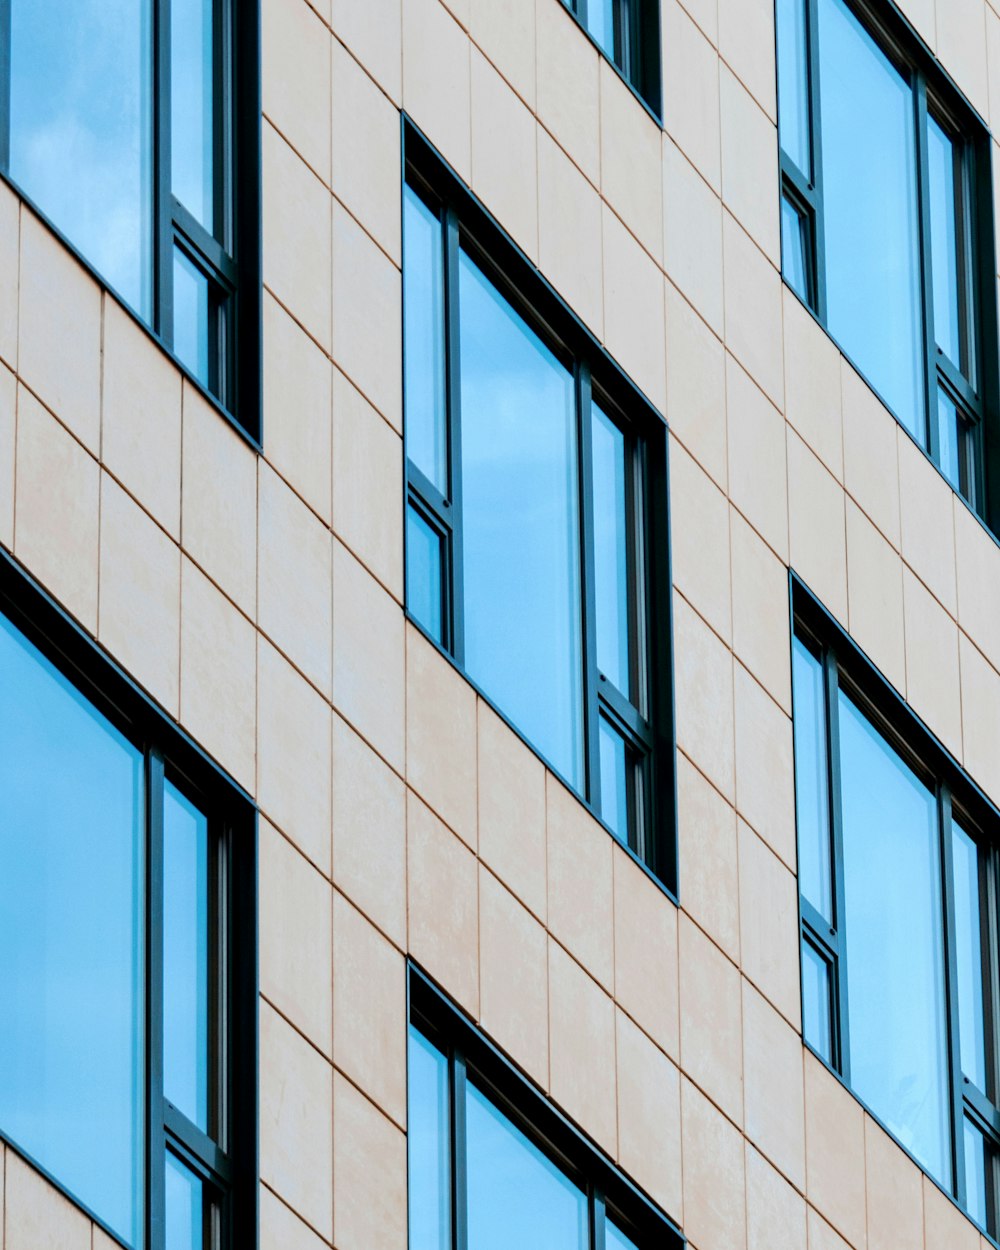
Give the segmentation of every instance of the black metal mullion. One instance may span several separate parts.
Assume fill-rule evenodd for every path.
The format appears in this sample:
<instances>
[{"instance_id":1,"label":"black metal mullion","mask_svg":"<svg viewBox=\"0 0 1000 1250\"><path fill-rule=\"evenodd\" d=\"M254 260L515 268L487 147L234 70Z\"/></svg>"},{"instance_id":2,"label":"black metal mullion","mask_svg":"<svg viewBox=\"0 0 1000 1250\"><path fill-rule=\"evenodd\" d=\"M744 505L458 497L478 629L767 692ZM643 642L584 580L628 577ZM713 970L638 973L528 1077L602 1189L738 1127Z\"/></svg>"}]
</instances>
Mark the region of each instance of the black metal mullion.
<instances>
[{"instance_id":1,"label":"black metal mullion","mask_svg":"<svg viewBox=\"0 0 1000 1250\"><path fill-rule=\"evenodd\" d=\"M445 630L448 648L458 665L464 666L465 643L464 616L464 571L462 461L459 266L460 235L457 214L450 206L445 212L443 221L444 247L446 406L446 433L449 505L451 513L450 540L448 547L449 618Z\"/></svg>"},{"instance_id":2,"label":"black metal mullion","mask_svg":"<svg viewBox=\"0 0 1000 1250\"><path fill-rule=\"evenodd\" d=\"M937 409L937 374L938 352L934 322L933 291L933 263L930 212L929 163L927 132L928 113L926 80L921 73L913 70L914 117L916 136L917 175L921 295L924 343L925 444L934 463L940 465L940 434L936 417Z\"/></svg>"},{"instance_id":3,"label":"black metal mullion","mask_svg":"<svg viewBox=\"0 0 1000 1250\"><path fill-rule=\"evenodd\" d=\"M833 998L835 1009L831 1040L834 1065L846 1081L850 1081L848 973L845 934L845 897L843 839L841 762L839 732L839 676L835 653L828 649L824 655L828 781L832 862L831 875L834 914L832 927L837 931L838 955L832 968L834 976Z\"/></svg>"},{"instance_id":4,"label":"black metal mullion","mask_svg":"<svg viewBox=\"0 0 1000 1250\"><path fill-rule=\"evenodd\" d=\"M10 164L10 114L12 79L11 50L11 35L12 25L11 8L12 0L0 0L0 171L7 172Z\"/></svg>"},{"instance_id":5,"label":"black metal mullion","mask_svg":"<svg viewBox=\"0 0 1000 1250\"><path fill-rule=\"evenodd\" d=\"M578 472L579 491L581 600L583 607L581 626L583 661L583 719L585 782L585 795L595 811L601 812L599 720L599 692L607 683L598 669L596 629L596 598L595 531L593 489L593 441L592 434L593 412L592 380L589 367L581 362L575 370L575 393L577 414Z\"/></svg>"},{"instance_id":6,"label":"black metal mullion","mask_svg":"<svg viewBox=\"0 0 1000 1250\"><path fill-rule=\"evenodd\" d=\"M959 1203L964 1206L966 1202L966 1183L963 1146L964 1120L963 1082L958 995L957 950L953 864L951 791L945 783L938 786L937 800L942 882L943 912L941 919L943 927L945 974L945 999L949 1069L951 1076L951 1101L953 1190Z\"/></svg>"},{"instance_id":7,"label":"black metal mullion","mask_svg":"<svg viewBox=\"0 0 1000 1250\"><path fill-rule=\"evenodd\" d=\"M164 763L162 754L154 750L146 756L146 961L147 1173L147 1250L162 1250L165 1238L165 1160L166 1138L164 1118L163 1073L163 929Z\"/></svg>"},{"instance_id":8,"label":"black metal mullion","mask_svg":"<svg viewBox=\"0 0 1000 1250\"><path fill-rule=\"evenodd\" d=\"M808 103L811 168L809 172L809 189L813 197L813 215L810 235L812 270L812 292L816 316L825 326L827 317L823 191L822 137L820 93L820 64L818 40L818 0L806 0L806 32Z\"/></svg>"},{"instance_id":9,"label":"black metal mullion","mask_svg":"<svg viewBox=\"0 0 1000 1250\"><path fill-rule=\"evenodd\" d=\"M173 236L171 138L171 0L154 0L155 25L154 42L154 78L153 111L155 190L154 255L154 329L169 347L173 346Z\"/></svg>"},{"instance_id":10,"label":"black metal mullion","mask_svg":"<svg viewBox=\"0 0 1000 1250\"><path fill-rule=\"evenodd\" d=\"M451 1160L452 1250L468 1250L468 1182L467 1178L468 1160L467 1125L467 1075L465 1057L453 1050L450 1057L451 1085L450 1124L452 1141Z\"/></svg>"}]
</instances>

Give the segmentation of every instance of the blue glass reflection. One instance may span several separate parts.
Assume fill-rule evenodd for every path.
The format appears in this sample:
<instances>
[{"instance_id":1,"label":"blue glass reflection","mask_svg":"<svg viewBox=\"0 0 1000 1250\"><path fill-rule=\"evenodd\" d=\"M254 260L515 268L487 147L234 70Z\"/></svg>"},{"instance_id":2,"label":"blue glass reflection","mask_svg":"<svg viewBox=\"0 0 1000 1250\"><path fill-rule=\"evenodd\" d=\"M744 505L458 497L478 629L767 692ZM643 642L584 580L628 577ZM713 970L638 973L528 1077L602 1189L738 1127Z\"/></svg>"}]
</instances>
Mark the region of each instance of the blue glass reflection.
<instances>
[{"instance_id":1,"label":"blue glass reflection","mask_svg":"<svg viewBox=\"0 0 1000 1250\"><path fill-rule=\"evenodd\" d=\"M987 1229L987 1177L988 1173L986 1144L982 1132L966 1118L964 1122L963 1141L965 1164L966 1198L965 1205L969 1214L983 1229Z\"/></svg>"},{"instance_id":2,"label":"blue glass reflection","mask_svg":"<svg viewBox=\"0 0 1000 1250\"><path fill-rule=\"evenodd\" d=\"M984 993L980 901L979 851L975 841L956 824L952 826L953 877L955 905L955 930L961 1064L964 1076L987 1095L986 1076Z\"/></svg>"},{"instance_id":3,"label":"blue glass reflection","mask_svg":"<svg viewBox=\"0 0 1000 1250\"><path fill-rule=\"evenodd\" d=\"M959 316L959 264L956 185L956 154L954 144L933 117L928 116L927 128L929 201L931 234L934 329L937 344L950 358L955 365L961 367Z\"/></svg>"},{"instance_id":4,"label":"blue glass reflection","mask_svg":"<svg viewBox=\"0 0 1000 1250\"><path fill-rule=\"evenodd\" d=\"M961 471L962 421L957 405L945 392L939 389L937 395L938 463L942 473L956 490L961 490Z\"/></svg>"},{"instance_id":5,"label":"blue glass reflection","mask_svg":"<svg viewBox=\"0 0 1000 1250\"><path fill-rule=\"evenodd\" d=\"M152 243L151 0L12 0L10 48L10 176L126 301L147 320L151 317Z\"/></svg>"},{"instance_id":6,"label":"blue glass reflection","mask_svg":"<svg viewBox=\"0 0 1000 1250\"><path fill-rule=\"evenodd\" d=\"M448 1063L447 1058L411 1025L409 1032L408 1055L408 1209L409 1231L408 1250L451 1250L450 1215L450 1169L451 1153L449 1123L450 1113Z\"/></svg>"},{"instance_id":7,"label":"blue glass reflection","mask_svg":"<svg viewBox=\"0 0 1000 1250\"><path fill-rule=\"evenodd\" d=\"M404 187L403 227L404 381L407 455L443 496L448 494L447 453L446 447L444 262L441 221L409 187Z\"/></svg>"},{"instance_id":8,"label":"blue glass reflection","mask_svg":"<svg viewBox=\"0 0 1000 1250\"><path fill-rule=\"evenodd\" d=\"M806 225L803 216L787 197L783 197L781 203L782 272L787 284L805 301L809 300Z\"/></svg>"},{"instance_id":9,"label":"blue glass reflection","mask_svg":"<svg viewBox=\"0 0 1000 1250\"><path fill-rule=\"evenodd\" d=\"M605 1250L637 1250L635 1243L624 1235L618 1227L609 1221L605 1224Z\"/></svg>"},{"instance_id":10,"label":"blue glass reflection","mask_svg":"<svg viewBox=\"0 0 1000 1250\"><path fill-rule=\"evenodd\" d=\"M141 1241L144 1143L143 757L41 655L8 621L0 617L0 918L0 1128L131 1245Z\"/></svg>"},{"instance_id":11,"label":"blue glass reflection","mask_svg":"<svg viewBox=\"0 0 1000 1250\"><path fill-rule=\"evenodd\" d=\"M165 1250L202 1250L204 1243L204 1213L203 1182L168 1151L166 1158L165 1185Z\"/></svg>"},{"instance_id":12,"label":"blue glass reflection","mask_svg":"<svg viewBox=\"0 0 1000 1250\"><path fill-rule=\"evenodd\" d=\"M827 753L826 710L823 666L796 637L793 641L793 668L795 781L800 891L827 922L832 924L831 848Z\"/></svg>"},{"instance_id":13,"label":"blue glass reflection","mask_svg":"<svg viewBox=\"0 0 1000 1250\"><path fill-rule=\"evenodd\" d=\"M588 0L586 23L588 31L610 60L616 59L616 47L614 13L614 0Z\"/></svg>"},{"instance_id":14,"label":"blue glass reflection","mask_svg":"<svg viewBox=\"0 0 1000 1250\"><path fill-rule=\"evenodd\" d=\"M805 177L811 179L811 147L809 123L808 66L806 32L806 0L777 0L776 10L779 128L781 146Z\"/></svg>"},{"instance_id":15,"label":"blue glass reflection","mask_svg":"<svg viewBox=\"0 0 1000 1250\"><path fill-rule=\"evenodd\" d=\"M623 433L600 408L594 404L592 426L594 544L597 662L599 671L627 697L631 696L630 681L628 544L628 531L626 493L626 441Z\"/></svg>"},{"instance_id":16,"label":"blue glass reflection","mask_svg":"<svg viewBox=\"0 0 1000 1250\"><path fill-rule=\"evenodd\" d=\"M442 541L440 535L412 506L408 506L407 513L406 582L407 607L413 616L439 644L443 642L442 625Z\"/></svg>"},{"instance_id":17,"label":"blue glass reflection","mask_svg":"<svg viewBox=\"0 0 1000 1250\"><path fill-rule=\"evenodd\" d=\"M215 173L214 31L214 0L171 0L171 144L173 193L210 233L214 233L215 215L214 177Z\"/></svg>"},{"instance_id":18,"label":"blue glass reflection","mask_svg":"<svg viewBox=\"0 0 1000 1250\"><path fill-rule=\"evenodd\" d=\"M804 1040L828 1063L832 1063L831 992L829 964L809 942L803 939L801 946L802 956L802 1023Z\"/></svg>"},{"instance_id":19,"label":"blue glass reflection","mask_svg":"<svg viewBox=\"0 0 1000 1250\"><path fill-rule=\"evenodd\" d=\"M579 789L582 783L582 686L577 436L573 378L463 252L460 256L460 308L465 642L467 671L549 762Z\"/></svg>"},{"instance_id":20,"label":"blue glass reflection","mask_svg":"<svg viewBox=\"0 0 1000 1250\"><path fill-rule=\"evenodd\" d=\"M605 718L601 716L599 726L599 741L601 796L601 817L626 846L629 840L628 800L628 759L626 745L620 733L612 727Z\"/></svg>"},{"instance_id":21,"label":"blue glass reflection","mask_svg":"<svg viewBox=\"0 0 1000 1250\"><path fill-rule=\"evenodd\" d=\"M173 349L175 354L203 385L209 385L209 344L210 296L209 279L180 248L174 248L173 332Z\"/></svg>"}]
</instances>

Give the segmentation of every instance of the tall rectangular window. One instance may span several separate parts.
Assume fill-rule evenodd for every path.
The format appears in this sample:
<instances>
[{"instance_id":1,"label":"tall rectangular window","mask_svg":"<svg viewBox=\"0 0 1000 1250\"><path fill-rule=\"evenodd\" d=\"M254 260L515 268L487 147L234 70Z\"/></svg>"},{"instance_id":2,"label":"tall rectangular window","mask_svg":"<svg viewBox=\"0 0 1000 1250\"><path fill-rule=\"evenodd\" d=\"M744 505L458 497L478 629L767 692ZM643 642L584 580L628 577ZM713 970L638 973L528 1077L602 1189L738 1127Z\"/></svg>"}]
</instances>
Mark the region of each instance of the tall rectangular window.
<instances>
[{"instance_id":1,"label":"tall rectangular window","mask_svg":"<svg viewBox=\"0 0 1000 1250\"><path fill-rule=\"evenodd\" d=\"M0 171L44 214L125 304L151 328L193 377L253 434L257 433L255 377L257 351L259 198L251 153L255 151L256 10L229 0L0 0Z\"/></svg>"},{"instance_id":2,"label":"tall rectangular window","mask_svg":"<svg viewBox=\"0 0 1000 1250\"><path fill-rule=\"evenodd\" d=\"M661 95L659 51L660 29L658 0L562 0L604 54L655 115L659 116Z\"/></svg>"},{"instance_id":3,"label":"tall rectangular window","mask_svg":"<svg viewBox=\"0 0 1000 1250\"><path fill-rule=\"evenodd\" d=\"M548 291L544 313L530 301L542 288L535 274L530 289L518 289L502 261L515 253L494 231L484 236L482 215L427 156L419 169L412 165L404 191L404 355L407 501L407 610L623 843L662 876L670 876L657 823L664 820L656 778L667 762L666 642L656 560L664 560L664 424Z\"/></svg>"},{"instance_id":4,"label":"tall rectangular window","mask_svg":"<svg viewBox=\"0 0 1000 1250\"><path fill-rule=\"evenodd\" d=\"M888 6L860 0L776 0L782 203L782 262L785 281L808 304L909 433L926 450L952 485L981 513L986 509L984 423L996 389L991 371L981 368L982 344L990 342L996 314L992 274L992 217L986 133L925 51L904 31L897 31Z\"/></svg>"}]
</instances>

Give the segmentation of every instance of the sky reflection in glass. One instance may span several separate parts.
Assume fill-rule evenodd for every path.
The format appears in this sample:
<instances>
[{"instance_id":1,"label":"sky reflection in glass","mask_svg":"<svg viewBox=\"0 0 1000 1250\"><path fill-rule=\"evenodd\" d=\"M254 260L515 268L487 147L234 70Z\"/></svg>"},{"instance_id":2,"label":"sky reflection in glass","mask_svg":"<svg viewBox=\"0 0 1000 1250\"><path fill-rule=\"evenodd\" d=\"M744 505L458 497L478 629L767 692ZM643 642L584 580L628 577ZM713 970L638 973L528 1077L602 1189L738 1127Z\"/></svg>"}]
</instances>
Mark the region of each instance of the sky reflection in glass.
<instances>
[{"instance_id":1,"label":"sky reflection in glass","mask_svg":"<svg viewBox=\"0 0 1000 1250\"><path fill-rule=\"evenodd\" d=\"M171 110L172 192L211 234L215 233L215 197L213 184L215 173L214 112L214 0L171 0Z\"/></svg>"},{"instance_id":2,"label":"sky reflection in glass","mask_svg":"<svg viewBox=\"0 0 1000 1250\"><path fill-rule=\"evenodd\" d=\"M809 124L808 71L806 36L806 0L777 0L776 15L779 124L782 147L806 178L811 177L811 145Z\"/></svg>"},{"instance_id":3,"label":"sky reflection in glass","mask_svg":"<svg viewBox=\"0 0 1000 1250\"><path fill-rule=\"evenodd\" d=\"M800 889L803 895L828 923L833 923L826 716L823 667L798 638L793 638L794 735L796 811Z\"/></svg>"},{"instance_id":4,"label":"sky reflection in glass","mask_svg":"<svg viewBox=\"0 0 1000 1250\"><path fill-rule=\"evenodd\" d=\"M984 1011L984 992L980 904L979 852L976 844L956 822L952 829L952 846L955 911L957 982L961 1062L963 1074L987 1095Z\"/></svg>"},{"instance_id":5,"label":"sky reflection in glass","mask_svg":"<svg viewBox=\"0 0 1000 1250\"><path fill-rule=\"evenodd\" d=\"M408 1054L408 1181L409 1191L408 1214L408 1250L451 1250L450 1221L450 1162L451 1156L449 1122L450 1111L448 1062L445 1056L411 1025L409 1031Z\"/></svg>"},{"instance_id":6,"label":"sky reflection in glass","mask_svg":"<svg viewBox=\"0 0 1000 1250\"><path fill-rule=\"evenodd\" d=\"M406 454L443 496L448 494L445 382L444 311L444 265L441 221L409 187L404 187L403 238L405 257L403 269L404 341L404 387L406 410Z\"/></svg>"}]
</instances>

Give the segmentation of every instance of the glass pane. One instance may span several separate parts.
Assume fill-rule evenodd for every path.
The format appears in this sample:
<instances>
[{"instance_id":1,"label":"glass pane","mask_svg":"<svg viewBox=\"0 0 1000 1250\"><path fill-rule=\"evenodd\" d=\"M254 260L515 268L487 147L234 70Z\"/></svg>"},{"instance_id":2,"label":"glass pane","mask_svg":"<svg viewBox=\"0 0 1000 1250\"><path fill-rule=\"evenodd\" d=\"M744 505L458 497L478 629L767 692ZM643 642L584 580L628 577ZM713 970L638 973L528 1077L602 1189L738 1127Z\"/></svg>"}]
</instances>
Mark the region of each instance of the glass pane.
<instances>
[{"instance_id":1,"label":"glass pane","mask_svg":"<svg viewBox=\"0 0 1000 1250\"><path fill-rule=\"evenodd\" d=\"M407 512L406 592L408 609L412 614L437 642L442 643L442 538L413 507L409 506Z\"/></svg>"},{"instance_id":2,"label":"glass pane","mask_svg":"<svg viewBox=\"0 0 1000 1250\"><path fill-rule=\"evenodd\" d=\"M984 1230L987 1226L987 1193L988 1157L987 1148L983 1135L967 1118L964 1122L964 1147L966 1182L966 1208L969 1214Z\"/></svg>"},{"instance_id":3,"label":"glass pane","mask_svg":"<svg viewBox=\"0 0 1000 1250\"><path fill-rule=\"evenodd\" d=\"M119 294L148 321L152 311L152 241L151 0L12 0L10 58L10 175Z\"/></svg>"},{"instance_id":4,"label":"glass pane","mask_svg":"<svg viewBox=\"0 0 1000 1250\"><path fill-rule=\"evenodd\" d=\"M627 845L629 841L628 793L629 767L626 745L622 736L601 716L599 728L600 758L601 806L602 818L622 841Z\"/></svg>"},{"instance_id":5,"label":"glass pane","mask_svg":"<svg viewBox=\"0 0 1000 1250\"><path fill-rule=\"evenodd\" d=\"M851 1077L853 1088L926 1169L946 1188L950 1183L950 1140L939 830L936 799L852 703L842 694L839 700L842 781L845 913Z\"/></svg>"},{"instance_id":6,"label":"glass pane","mask_svg":"<svg viewBox=\"0 0 1000 1250\"><path fill-rule=\"evenodd\" d=\"M582 783L582 689L578 463L573 378L464 253L460 261L463 516L466 666L471 676L557 770L579 789Z\"/></svg>"},{"instance_id":7,"label":"glass pane","mask_svg":"<svg viewBox=\"0 0 1000 1250\"><path fill-rule=\"evenodd\" d=\"M597 663L600 672L626 696L630 698L628 539L626 492L626 444L624 433L594 404L592 425L596 624Z\"/></svg>"},{"instance_id":8,"label":"glass pane","mask_svg":"<svg viewBox=\"0 0 1000 1250\"><path fill-rule=\"evenodd\" d=\"M590 1238L587 1196L475 1088L469 1085L467 1103L468 1167L468 1250L586 1250Z\"/></svg>"},{"instance_id":9,"label":"glass pane","mask_svg":"<svg viewBox=\"0 0 1000 1250\"><path fill-rule=\"evenodd\" d=\"M833 923L831 864L830 813L828 787L826 708L823 666L798 639L793 639L794 752L799 879L801 893L829 923Z\"/></svg>"},{"instance_id":10,"label":"glass pane","mask_svg":"<svg viewBox=\"0 0 1000 1250\"><path fill-rule=\"evenodd\" d=\"M937 407L938 437L939 443L938 458L939 468L956 490L961 490L961 470L962 422L957 406L944 391L939 389Z\"/></svg>"},{"instance_id":11,"label":"glass pane","mask_svg":"<svg viewBox=\"0 0 1000 1250\"><path fill-rule=\"evenodd\" d=\"M214 112L214 0L171 0L171 128L173 193L210 233L215 233L215 205L214 182L215 173Z\"/></svg>"},{"instance_id":12,"label":"glass pane","mask_svg":"<svg viewBox=\"0 0 1000 1250\"><path fill-rule=\"evenodd\" d=\"M204 1239L203 1182L169 1152L167 1151L165 1181L165 1250L202 1250Z\"/></svg>"},{"instance_id":13,"label":"glass pane","mask_svg":"<svg viewBox=\"0 0 1000 1250\"><path fill-rule=\"evenodd\" d=\"M808 941L802 940L802 1003L803 1037L828 1063L832 1063L831 991L829 964Z\"/></svg>"},{"instance_id":14,"label":"glass pane","mask_svg":"<svg viewBox=\"0 0 1000 1250\"><path fill-rule=\"evenodd\" d=\"M450 1250L450 1108L448 1062L446 1057L412 1026L409 1031L408 1062L408 1124L409 1250Z\"/></svg>"},{"instance_id":15,"label":"glass pane","mask_svg":"<svg viewBox=\"0 0 1000 1250\"><path fill-rule=\"evenodd\" d=\"M932 116L928 116L927 129L934 327L937 344L957 366L962 367L959 319L959 255L958 251L955 146Z\"/></svg>"},{"instance_id":16,"label":"glass pane","mask_svg":"<svg viewBox=\"0 0 1000 1250\"><path fill-rule=\"evenodd\" d=\"M818 0L827 315L830 331L915 438L925 444L921 291L916 190L914 105L911 89L842 0Z\"/></svg>"},{"instance_id":17,"label":"glass pane","mask_svg":"<svg viewBox=\"0 0 1000 1250\"><path fill-rule=\"evenodd\" d=\"M809 299L806 220L787 197L783 197L781 205L782 259L782 272L787 284L807 303Z\"/></svg>"},{"instance_id":18,"label":"glass pane","mask_svg":"<svg viewBox=\"0 0 1000 1250\"><path fill-rule=\"evenodd\" d=\"M587 0L587 28L594 39L611 60L615 60L614 0Z\"/></svg>"},{"instance_id":19,"label":"glass pane","mask_svg":"<svg viewBox=\"0 0 1000 1250\"><path fill-rule=\"evenodd\" d=\"M444 266L441 222L408 186L404 191L403 233L404 251L403 280L404 321L404 380L406 447L408 457L444 496L448 493L446 434Z\"/></svg>"},{"instance_id":20,"label":"glass pane","mask_svg":"<svg viewBox=\"0 0 1000 1250\"><path fill-rule=\"evenodd\" d=\"M209 1134L210 1077L209 1058L209 976L210 954L209 904L209 838L207 818L168 782L164 787L164 966L164 1092L167 1099L202 1130Z\"/></svg>"},{"instance_id":21,"label":"glass pane","mask_svg":"<svg viewBox=\"0 0 1000 1250\"><path fill-rule=\"evenodd\" d=\"M173 349L175 354L203 385L207 386L209 381L209 278L178 248L174 250L174 268Z\"/></svg>"},{"instance_id":22,"label":"glass pane","mask_svg":"<svg viewBox=\"0 0 1000 1250\"><path fill-rule=\"evenodd\" d=\"M964 1076L986 1094L992 1093L986 1086L984 991L981 929L979 852L975 842L956 824L952 824L952 837L957 977L961 1063Z\"/></svg>"},{"instance_id":23,"label":"glass pane","mask_svg":"<svg viewBox=\"0 0 1000 1250\"><path fill-rule=\"evenodd\" d=\"M0 998L0 1130L53 1175L127 1243L141 1240L144 1143L143 757L40 654L10 623L0 617Z\"/></svg>"},{"instance_id":24,"label":"glass pane","mask_svg":"<svg viewBox=\"0 0 1000 1250\"><path fill-rule=\"evenodd\" d=\"M809 122L808 81L808 59L806 33L806 0L777 0L776 10L778 74L779 130L781 146L805 177L811 179L811 148Z\"/></svg>"},{"instance_id":25,"label":"glass pane","mask_svg":"<svg viewBox=\"0 0 1000 1250\"><path fill-rule=\"evenodd\" d=\"M605 1250L637 1250L636 1244L612 1223L608 1221L605 1226Z\"/></svg>"}]
</instances>

